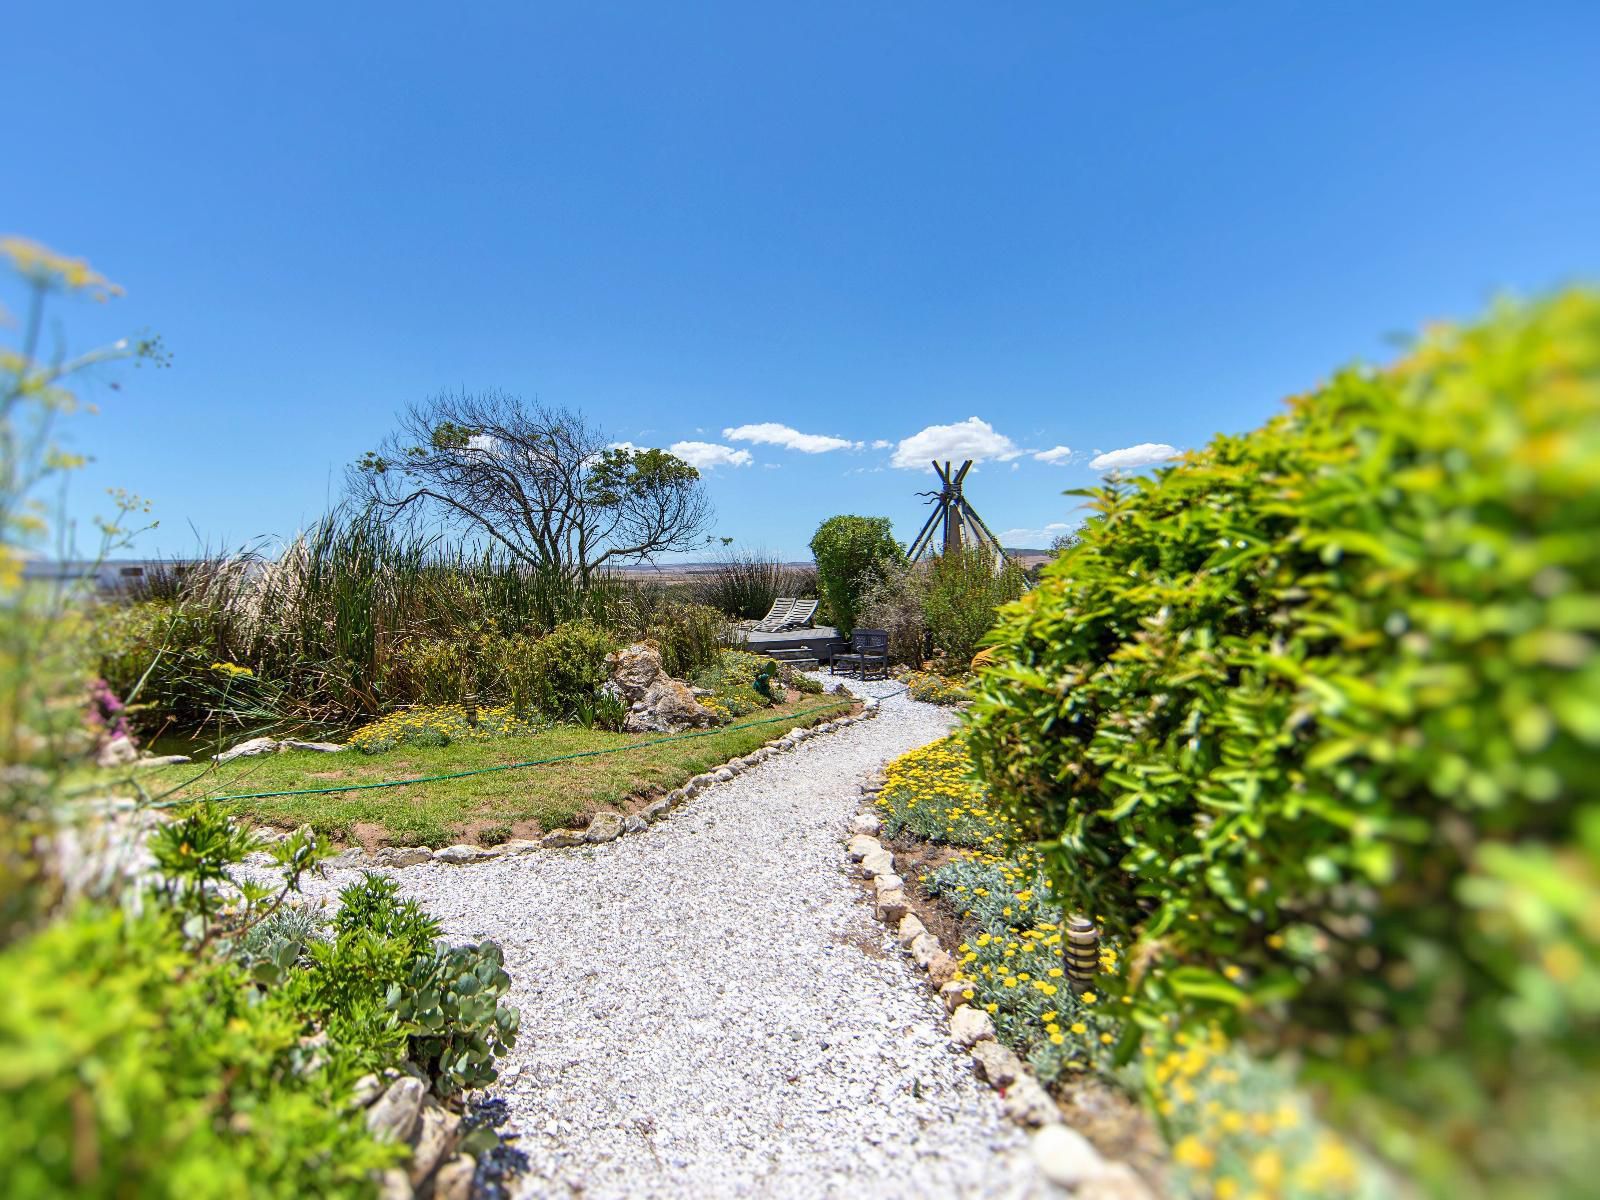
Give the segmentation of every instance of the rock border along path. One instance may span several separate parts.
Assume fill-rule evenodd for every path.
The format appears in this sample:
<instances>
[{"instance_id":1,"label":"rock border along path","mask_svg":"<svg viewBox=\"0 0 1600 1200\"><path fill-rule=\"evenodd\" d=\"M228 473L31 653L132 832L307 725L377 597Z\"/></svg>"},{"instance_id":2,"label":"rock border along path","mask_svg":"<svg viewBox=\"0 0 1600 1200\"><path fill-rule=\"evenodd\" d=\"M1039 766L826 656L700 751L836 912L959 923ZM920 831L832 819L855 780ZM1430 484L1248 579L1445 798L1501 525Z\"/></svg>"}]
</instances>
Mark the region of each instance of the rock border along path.
<instances>
[{"instance_id":1,"label":"rock border along path","mask_svg":"<svg viewBox=\"0 0 1600 1200\"><path fill-rule=\"evenodd\" d=\"M879 698L879 716L808 740L701 791L667 819L620 840L454 866L433 860L394 873L404 892L428 904L452 939L497 939L503 947L524 1029L497 1085L532 1167L522 1186L526 1196L1030 1197L1047 1194L1026 1142L951 1037L943 1007L879 925L841 850L845 830L861 802L860 786L890 759L947 733L950 713L909 699L898 685L853 684L852 691ZM346 861L307 889L330 895L368 865Z\"/></svg>"}]
</instances>

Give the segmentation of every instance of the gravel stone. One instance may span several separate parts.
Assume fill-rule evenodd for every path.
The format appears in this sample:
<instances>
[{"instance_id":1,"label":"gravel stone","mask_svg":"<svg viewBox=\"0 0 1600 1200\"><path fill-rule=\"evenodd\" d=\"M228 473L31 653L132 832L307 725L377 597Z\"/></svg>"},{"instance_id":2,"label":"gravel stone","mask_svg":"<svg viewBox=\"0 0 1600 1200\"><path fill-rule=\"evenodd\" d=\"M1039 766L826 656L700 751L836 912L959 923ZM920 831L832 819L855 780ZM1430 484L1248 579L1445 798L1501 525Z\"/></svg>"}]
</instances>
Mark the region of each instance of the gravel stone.
<instances>
[{"instance_id":1,"label":"gravel stone","mask_svg":"<svg viewBox=\"0 0 1600 1200\"><path fill-rule=\"evenodd\" d=\"M1106 1165L1096 1150L1082 1135L1062 1124L1057 1123L1044 1126L1032 1137L1032 1154L1043 1172L1050 1180L1065 1187L1074 1187L1102 1173Z\"/></svg>"},{"instance_id":2,"label":"gravel stone","mask_svg":"<svg viewBox=\"0 0 1600 1200\"><path fill-rule=\"evenodd\" d=\"M994 1027L988 1013L968 1003L958 1008L952 1013L950 1021L950 1033L952 1038L961 1045L970 1047L977 1043L994 1037Z\"/></svg>"},{"instance_id":3,"label":"gravel stone","mask_svg":"<svg viewBox=\"0 0 1600 1200\"><path fill-rule=\"evenodd\" d=\"M583 840L588 843L602 843L614 840L623 832L623 820L620 814L612 812L601 812L594 816L583 836Z\"/></svg>"},{"instance_id":4,"label":"gravel stone","mask_svg":"<svg viewBox=\"0 0 1600 1200\"><path fill-rule=\"evenodd\" d=\"M522 1008L522 1031L492 1092L504 1098L530 1168L518 1195L665 1198L733 1197L1036 1198L1049 1194L1022 1132L1007 1122L999 1097L977 1078L967 1053L953 1051L943 1007L888 931L874 924L869 898L849 872L839 837L860 804L855 784L894 757L948 733L950 713L906 698L902 684L852 682L853 692L884 697L881 714L765 762L636 835L569 853L506 856L461 869L432 861L393 873L403 894L423 902L441 921L448 940L499 940L513 982L508 1000ZM306 883L308 893L330 896L359 875L353 864Z\"/></svg>"}]
</instances>

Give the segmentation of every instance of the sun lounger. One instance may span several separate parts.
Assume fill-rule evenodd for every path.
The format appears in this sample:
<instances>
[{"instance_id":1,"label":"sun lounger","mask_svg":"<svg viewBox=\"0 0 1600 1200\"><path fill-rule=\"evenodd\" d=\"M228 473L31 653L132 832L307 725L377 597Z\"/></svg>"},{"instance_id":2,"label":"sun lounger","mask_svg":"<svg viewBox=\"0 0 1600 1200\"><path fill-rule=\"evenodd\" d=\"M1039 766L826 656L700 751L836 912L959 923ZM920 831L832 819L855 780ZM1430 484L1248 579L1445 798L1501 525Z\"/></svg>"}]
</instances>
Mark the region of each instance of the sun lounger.
<instances>
[{"instance_id":1,"label":"sun lounger","mask_svg":"<svg viewBox=\"0 0 1600 1200\"><path fill-rule=\"evenodd\" d=\"M820 602L814 600L797 600L781 628L785 630L797 630L811 627Z\"/></svg>"},{"instance_id":2,"label":"sun lounger","mask_svg":"<svg viewBox=\"0 0 1600 1200\"><path fill-rule=\"evenodd\" d=\"M787 628L786 624L797 604L796 599L779 597L774 602L768 613L755 627L758 632L777 632Z\"/></svg>"}]
</instances>

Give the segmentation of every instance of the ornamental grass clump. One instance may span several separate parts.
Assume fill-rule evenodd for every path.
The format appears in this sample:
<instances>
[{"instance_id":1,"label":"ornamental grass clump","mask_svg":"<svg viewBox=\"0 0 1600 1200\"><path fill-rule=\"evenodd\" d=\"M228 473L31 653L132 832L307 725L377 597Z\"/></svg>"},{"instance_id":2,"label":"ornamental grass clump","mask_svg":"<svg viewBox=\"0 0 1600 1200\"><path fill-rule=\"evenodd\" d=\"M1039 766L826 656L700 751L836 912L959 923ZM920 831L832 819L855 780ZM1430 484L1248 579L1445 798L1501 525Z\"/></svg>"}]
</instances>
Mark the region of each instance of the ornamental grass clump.
<instances>
[{"instance_id":1,"label":"ornamental grass clump","mask_svg":"<svg viewBox=\"0 0 1600 1200\"><path fill-rule=\"evenodd\" d=\"M1128 942L1133 968L1120 988L1141 1023L1224 1021L1262 1051L1294 1053L1323 1084L1329 1112L1440 1195L1579 1195L1600 1168L1600 1147L1587 1132L1600 1111L1600 655L1600 295L1574 291L1531 306L1501 306L1480 326L1432 331L1394 367L1345 370L1253 434L1221 437L1156 475L1087 491L1096 515L1026 598L1003 609L969 724L969 743L995 803L1042 854L1056 896Z\"/></svg>"}]
</instances>

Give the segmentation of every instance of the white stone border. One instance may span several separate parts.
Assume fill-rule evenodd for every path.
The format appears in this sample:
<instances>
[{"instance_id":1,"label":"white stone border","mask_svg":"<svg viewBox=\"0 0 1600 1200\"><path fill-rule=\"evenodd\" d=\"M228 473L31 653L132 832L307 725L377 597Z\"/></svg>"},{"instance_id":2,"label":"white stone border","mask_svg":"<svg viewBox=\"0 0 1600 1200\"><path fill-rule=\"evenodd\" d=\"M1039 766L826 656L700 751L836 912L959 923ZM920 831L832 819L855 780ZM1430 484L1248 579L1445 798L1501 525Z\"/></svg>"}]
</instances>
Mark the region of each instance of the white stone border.
<instances>
[{"instance_id":1,"label":"white stone border","mask_svg":"<svg viewBox=\"0 0 1600 1200\"><path fill-rule=\"evenodd\" d=\"M347 863L367 862L374 866L396 869L432 862L463 865L543 850L560 849L612 841L623 835L641 832L676 808L719 783L726 783L777 754L792 750L806 741L878 716L879 701L870 697L863 700L861 711L829 719L813 726L798 726L755 750L691 778L680 787L654 800L638 812L625 816L612 812L597 813L585 830L554 830L537 839L513 839L495 846L459 844L434 850L425 846L386 847L369 854L357 847L342 852L333 861Z\"/></svg>"},{"instance_id":2,"label":"white stone border","mask_svg":"<svg viewBox=\"0 0 1600 1200\"><path fill-rule=\"evenodd\" d=\"M1019 1126L1032 1131L1031 1153L1043 1176L1081 1200L1149 1200L1151 1192L1129 1165L1107 1161L1083 1135L1065 1123L1060 1110L1028 1065L997 1039L989 1013L968 1001L973 995L971 982L955 980L960 964L910 909L902 877L897 873L892 852L876 836L882 825L874 803L884 783L879 776L860 787L867 804L851 822L847 850L855 874L873 881L876 917L894 930L901 949L926 973L949 1015L951 1041L971 1053L977 1073L998 1091L1004 1112Z\"/></svg>"}]
</instances>

